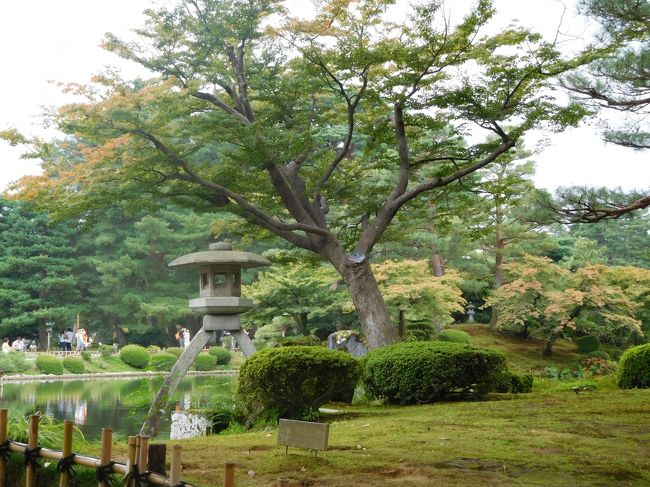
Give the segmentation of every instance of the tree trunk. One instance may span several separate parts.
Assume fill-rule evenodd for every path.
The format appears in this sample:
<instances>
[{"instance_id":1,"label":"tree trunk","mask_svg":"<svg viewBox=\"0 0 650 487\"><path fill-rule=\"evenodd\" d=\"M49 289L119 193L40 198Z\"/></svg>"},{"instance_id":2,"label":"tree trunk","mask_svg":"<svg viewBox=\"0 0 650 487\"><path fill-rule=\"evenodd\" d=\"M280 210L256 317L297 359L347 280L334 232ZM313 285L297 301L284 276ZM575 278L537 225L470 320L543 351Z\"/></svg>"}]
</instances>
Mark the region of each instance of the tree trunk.
<instances>
[{"instance_id":1,"label":"tree trunk","mask_svg":"<svg viewBox=\"0 0 650 487\"><path fill-rule=\"evenodd\" d=\"M437 277L441 277L444 276L444 267L443 260L441 254L436 252L431 255L430 260L430 264L433 275Z\"/></svg>"},{"instance_id":2,"label":"tree trunk","mask_svg":"<svg viewBox=\"0 0 650 487\"><path fill-rule=\"evenodd\" d=\"M552 354L552 349L555 342L557 338L557 336L551 335L545 342L545 346L543 351L543 355L546 356L551 356Z\"/></svg>"},{"instance_id":3,"label":"tree trunk","mask_svg":"<svg viewBox=\"0 0 650 487\"><path fill-rule=\"evenodd\" d=\"M38 342L38 350L45 351L47 347L47 333L45 325L45 318L38 318L38 333L39 337Z\"/></svg>"},{"instance_id":4,"label":"tree trunk","mask_svg":"<svg viewBox=\"0 0 650 487\"><path fill-rule=\"evenodd\" d=\"M115 332L115 337L117 345L121 348L127 344L127 339L125 334L124 331L120 325L116 324L113 325Z\"/></svg>"},{"instance_id":5,"label":"tree trunk","mask_svg":"<svg viewBox=\"0 0 650 487\"><path fill-rule=\"evenodd\" d=\"M398 334L399 336L402 340L406 338L406 329L405 314L404 310L400 309L399 308L398 319Z\"/></svg>"},{"instance_id":6,"label":"tree trunk","mask_svg":"<svg viewBox=\"0 0 650 487\"><path fill-rule=\"evenodd\" d=\"M497 289L503 286L504 280L503 257L505 246L505 240L501 216L500 207L497 206L496 238L495 245L495 272L494 289ZM498 309L493 306L491 316L490 327L493 328L496 326L498 319Z\"/></svg>"},{"instance_id":7,"label":"tree trunk","mask_svg":"<svg viewBox=\"0 0 650 487\"><path fill-rule=\"evenodd\" d=\"M343 269L339 270L348 286L350 293L369 347L371 349L391 344L399 340L397 327L392 323L378 286L368 262L364 261L363 263L357 264L346 263Z\"/></svg>"},{"instance_id":8,"label":"tree trunk","mask_svg":"<svg viewBox=\"0 0 650 487\"><path fill-rule=\"evenodd\" d=\"M298 332L304 336L309 336L309 332L307 328L308 314L309 313L303 312L299 314L292 315L292 317L297 326Z\"/></svg>"}]
</instances>

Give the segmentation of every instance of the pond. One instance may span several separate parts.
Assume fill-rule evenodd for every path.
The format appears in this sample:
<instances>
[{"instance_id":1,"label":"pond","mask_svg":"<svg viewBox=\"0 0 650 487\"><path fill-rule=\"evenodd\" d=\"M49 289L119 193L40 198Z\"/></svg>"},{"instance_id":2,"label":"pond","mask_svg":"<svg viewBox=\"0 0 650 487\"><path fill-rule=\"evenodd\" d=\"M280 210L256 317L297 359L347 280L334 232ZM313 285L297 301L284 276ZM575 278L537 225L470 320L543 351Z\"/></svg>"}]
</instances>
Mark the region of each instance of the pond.
<instances>
[{"instance_id":1,"label":"pond","mask_svg":"<svg viewBox=\"0 0 650 487\"><path fill-rule=\"evenodd\" d=\"M150 405L162 383L163 376L153 378L84 380L19 383L6 383L0 387L0 405L10 410L10 415L39 412L61 421L66 419L73 420L88 440L99 439L102 427L112 427L115 434L125 437L138 434ZM163 416L158 438L163 439L169 438L172 410L185 410L203 407L214 401L221 399L230 403L237 379L230 377L202 376L200 377L186 377L180 385L172 403L169 414Z\"/></svg>"}]
</instances>

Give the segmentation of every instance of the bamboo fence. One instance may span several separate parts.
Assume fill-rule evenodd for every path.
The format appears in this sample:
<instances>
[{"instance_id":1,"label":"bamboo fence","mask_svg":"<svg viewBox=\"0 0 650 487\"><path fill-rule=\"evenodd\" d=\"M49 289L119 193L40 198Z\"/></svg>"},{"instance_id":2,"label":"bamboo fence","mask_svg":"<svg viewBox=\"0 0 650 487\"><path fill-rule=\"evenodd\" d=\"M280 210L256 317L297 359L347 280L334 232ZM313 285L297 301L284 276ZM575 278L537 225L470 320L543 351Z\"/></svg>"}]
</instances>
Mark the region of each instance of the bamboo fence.
<instances>
[{"instance_id":1,"label":"bamboo fence","mask_svg":"<svg viewBox=\"0 0 650 487\"><path fill-rule=\"evenodd\" d=\"M103 428L101 439L101 454L99 458L72 452L72 443L74 423L68 420L64 421L63 445L61 451L38 446L39 415L30 416L27 444L8 440L8 409L0 409L0 487L7 487L7 459L4 453L24 456L26 466L25 487L36 487L38 459L50 459L58 462L59 478L59 487L69 487L71 479L70 467L77 465L96 470L98 487L109 487L111 475L123 476L124 487L133 487L141 485L175 487L194 485L181 480L181 465L182 447L176 444L171 447L170 471L169 476L151 471L149 459L150 446L148 436L128 436L128 451L126 463L112 460L112 428ZM225 465L224 480L224 487L235 487L235 464L228 461Z\"/></svg>"}]
</instances>

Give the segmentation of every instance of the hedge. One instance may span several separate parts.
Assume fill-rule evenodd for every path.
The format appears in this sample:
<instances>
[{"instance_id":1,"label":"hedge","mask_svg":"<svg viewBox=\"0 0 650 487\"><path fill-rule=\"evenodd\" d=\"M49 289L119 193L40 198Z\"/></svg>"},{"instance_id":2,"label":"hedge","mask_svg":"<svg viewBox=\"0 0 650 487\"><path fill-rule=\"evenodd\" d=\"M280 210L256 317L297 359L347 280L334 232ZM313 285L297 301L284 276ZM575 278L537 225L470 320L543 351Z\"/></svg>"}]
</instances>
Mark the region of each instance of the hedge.
<instances>
[{"instance_id":1,"label":"hedge","mask_svg":"<svg viewBox=\"0 0 650 487\"><path fill-rule=\"evenodd\" d=\"M120 350L120 359L126 364L131 366L135 368L144 369L148 364L150 359L150 355L145 348L139 345L127 345Z\"/></svg>"},{"instance_id":2,"label":"hedge","mask_svg":"<svg viewBox=\"0 0 650 487\"><path fill-rule=\"evenodd\" d=\"M180 357L184 350L183 348L177 347L169 347L164 350L164 352L173 354L173 355L177 357L177 358Z\"/></svg>"},{"instance_id":3,"label":"hedge","mask_svg":"<svg viewBox=\"0 0 650 487\"><path fill-rule=\"evenodd\" d=\"M581 337L576 338L574 341L579 352L585 354L599 350L600 346L600 342L597 336L590 335L586 335Z\"/></svg>"},{"instance_id":4,"label":"hedge","mask_svg":"<svg viewBox=\"0 0 650 487\"><path fill-rule=\"evenodd\" d=\"M468 344L470 341L470 335L462 330L445 329L440 332L437 338L442 341L457 343L461 343Z\"/></svg>"},{"instance_id":5,"label":"hedge","mask_svg":"<svg viewBox=\"0 0 650 487\"><path fill-rule=\"evenodd\" d=\"M38 354L36 361L36 365L39 370L45 374L62 375L64 371L63 366L63 362L55 356L47 354Z\"/></svg>"},{"instance_id":6,"label":"hedge","mask_svg":"<svg viewBox=\"0 0 650 487\"><path fill-rule=\"evenodd\" d=\"M63 358L63 367L73 374L81 374L85 373L85 365L83 359L73 356L67 356Z\"/></svg>"},{"instance_id":7,"label":"hedge","mask_svg":"<svg viewBox=\"0 0 650 487\"><path fill-rule=\"evenodd\" d=\"M150 365L154 370L161 371L170 371L176 362L177 358L174 354L166 352L159 352L152 356L150 360Z\"/></svg>"},{"instance_id":8,"label":"hedge","mask_svg":"<svg viewBox=\"0 0 650 487\"><path fill-rule=\"evenodd\" d=\"M230 363L232 356L231 352L224 348L218 347L213 347L209 349L208 353L215 358L217 365L226 365Z\"/></svg>"},{"instance_id":9,"label":"hedge","mask_svg":"<svg viewBox=\"0 0 650 487\"><path fill-rule=\"evenodd\" d=\"M468 345L448 342L432 341L428 342L404 342L372 350L365 358L364 383L367 391L377 397L386 398L390 403L405 404L420 402L431 402L441 398L452 391L474 389L480 392L487 392L496 388L499 375L506 372L506 356L500 352L472 347Z\"/></svg>"},{"instance_id":10,"label":"hedge","mask_svg":"<svg viewBox=\"0 0 650 487\"><path fill-rule=\"evenodd\" d=\"M361 365L358 359L344 352L334 351L323 347L303 346L292 346L260 350L247 359L240 369L236 395L248 419L254 419L264 414L292 418L305 418L305 414L313 414L321 406L334 398L351 400L361 373Z\"/></svg>"},{"instance_id":11,"label":"hedge","mask_svg":"<svg viewBox=\"0 0 650 487\"><path fill-rule=\"evenodd\" d=\"M194 370L201 371L207 371L212 370L216 367L216 362L215 357L207 353L200 353L196 358L193 365Z\"/></svg>"},{"instance_id":12,"label":"hedge","mask_svg":"<svg viewBox=\"0 0 650 487\"><path fill-rule=\"evenodd\" d=\"M628 389L633 388L650 388L650 343L633 347L624 352L619 361L617 371L617 383L620 388Z\"/></svg>"}]
</instances>

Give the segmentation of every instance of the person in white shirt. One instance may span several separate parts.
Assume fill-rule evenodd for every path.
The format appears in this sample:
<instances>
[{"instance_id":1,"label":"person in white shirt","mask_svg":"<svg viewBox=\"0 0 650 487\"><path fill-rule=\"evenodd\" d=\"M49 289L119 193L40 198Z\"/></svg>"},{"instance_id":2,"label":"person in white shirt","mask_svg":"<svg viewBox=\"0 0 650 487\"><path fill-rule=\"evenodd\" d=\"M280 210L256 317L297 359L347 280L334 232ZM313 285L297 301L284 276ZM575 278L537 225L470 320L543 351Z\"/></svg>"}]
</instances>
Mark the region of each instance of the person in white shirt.
<instances>
[{"instance_id":1,"label":"person in white shirt","mask_svg":"<svg viewBox=\"0 0 650 487\"><path fill-rule=\"evenodd\" d=\"M188 329L184 327L183 332L183 347L186 348L189 346L191 340L190 337L190 333Z\"/></svg>"},{"instance_id":2,"label":"person in white shirt","mask_svg":"<svg viewBox=\"0 0 650 487\"><path fill-rule=\"evenodd\" d=\"M10 344L8 338L6 338L3 340L2 347L2 352L7 353L14 351L14 350Z\"/></svg>"}]
</instances>

